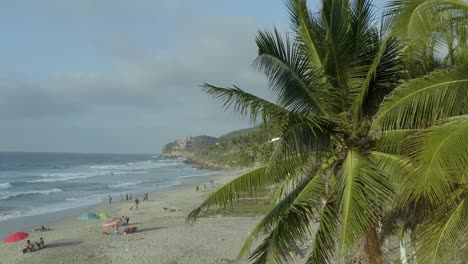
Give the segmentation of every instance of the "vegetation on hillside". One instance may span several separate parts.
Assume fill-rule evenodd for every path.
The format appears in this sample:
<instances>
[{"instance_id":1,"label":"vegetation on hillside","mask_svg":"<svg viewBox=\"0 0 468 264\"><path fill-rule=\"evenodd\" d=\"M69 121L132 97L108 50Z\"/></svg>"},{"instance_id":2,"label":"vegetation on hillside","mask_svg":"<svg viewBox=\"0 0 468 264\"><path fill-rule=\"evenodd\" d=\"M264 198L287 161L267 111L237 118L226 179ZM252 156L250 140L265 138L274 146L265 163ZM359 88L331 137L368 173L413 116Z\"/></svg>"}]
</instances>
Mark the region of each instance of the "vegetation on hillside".
<instances>
[{"instance_id":1,"label":"vegetation on hillside","mask_svg":"<svg viewBox=\"0 0 468 264\"><path fill-rule=\"evenodd\" d=\"M209 145L199 151L195 152L193 156L189 160L189 162L193 162L207 167L228 169L229 168L244 168L251 167L257 164L267 163L274 149L275 143L269 141L278 135L278 130L260 125L252 129L246 129L232 132L219 138L216 144Z\"/></svg>"},{"instance_id":2,"label":"vegetation on hillside","mask_svg":"<svg viewBox=\"0 0 468 264\"><path fill-rule=\"evenodd\" d=\"M468 4L461 0L390 0L385 9L385 15L378 20L371 0L323 0L321 11L308 11L306 0L287 0L287 5L291 20L292 32L285 37L276 30L262 30L257 35L258 57L253 64L268 77L271 90L278 97L274 103L235 88L224 88L206 84L205 90L225 106L253 119L260 115L268 125L278 127L280 138L266 164L258 167L221 187L190 213L188 220L193 220L213 209L226 208L242 197L255 197L258 191L274 186L275 190L270 210L250 234L240 252L240 257L248 254L253 263L289 263L298 245L312 239L313 243L307 263L385 263L390 261L387 242L393 237L399 238L400 263L434 263L462 263L467 244L467 233L468 113ZM320 221L317 233L310 232L314 218ZM262 242L250 253L252 242L262 236Z\"/></svg>"}]
</instances>

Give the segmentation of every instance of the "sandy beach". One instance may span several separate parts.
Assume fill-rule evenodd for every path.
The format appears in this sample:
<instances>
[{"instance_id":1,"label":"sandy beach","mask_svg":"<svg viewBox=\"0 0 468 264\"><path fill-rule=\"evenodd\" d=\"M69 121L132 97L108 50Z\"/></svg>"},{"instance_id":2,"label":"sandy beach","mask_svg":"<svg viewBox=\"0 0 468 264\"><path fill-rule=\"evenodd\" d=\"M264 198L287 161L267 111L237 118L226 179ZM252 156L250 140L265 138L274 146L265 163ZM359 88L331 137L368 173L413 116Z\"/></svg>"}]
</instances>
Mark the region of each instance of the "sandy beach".
<instances>
[{"instance_id":1,"label":"sandy beach","mask_svg":"<svg viewBox=\"0 0 468 264\"><path fill-rule=\"evenodd\" d=\"M0 243L0 250L2 256L0 263L58 263L159 263L234 263L239 249L249 232L261 218L257 217L218 217L202 218L193 225L185 224L185 216L207 196L213 190L239 174L234 171L212 176L203 180L214 179L214 186L207 184L208 188L204 191L196 192L194 186L182 186L174 190L150 192L148 201L141 201L139 210L128 210L133 203L114 198L112 205L102 204L95 207L87 208L89 212L98 213L102 212L114 216L120 216L125 215L130 217L130 226L138 226L138 231L132 234L116 236L112 235L103 235L101 227L102 220L79 220L77 216L69 217L46 224L52 230L44 232L31 232L36 226L17 231L22 231L30 233L29 239L38 241L41 236L46 240L47 247L41 250L25 254L20 253L20 249L24 248L26 240L12 244ZM163 208L176 209L172 212Z\"/></svg>"}]
</instances>

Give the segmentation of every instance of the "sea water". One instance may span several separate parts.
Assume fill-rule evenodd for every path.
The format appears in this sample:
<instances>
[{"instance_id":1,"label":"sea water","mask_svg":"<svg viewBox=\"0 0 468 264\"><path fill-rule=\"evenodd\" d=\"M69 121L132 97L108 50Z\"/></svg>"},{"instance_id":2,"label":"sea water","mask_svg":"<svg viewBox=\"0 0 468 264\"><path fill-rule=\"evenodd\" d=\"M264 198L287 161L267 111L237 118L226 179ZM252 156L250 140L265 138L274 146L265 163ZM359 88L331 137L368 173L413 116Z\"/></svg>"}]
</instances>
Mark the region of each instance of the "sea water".
<instances>
[{"instance_id":1,"label":"sea water","mask_svg":"<svg viewBox=\"0 0 468 264\"><path fill-rule=\"evenodd\" d=\"M195 170L190 166L183 163L183 159L173 158L162 158L158 155L102 154L46 153L0 152L0 222L9 219L27 216L41 215L99 203L108 199L108 195L112 195L112 201L117 202L121 199L120 194L125 199L125 193L132 193L134 199L138 193L160 189L169 189L182 184L193 184L198 181L200 177L215 173L216 171Z\"/></svg>"}]
</instances>

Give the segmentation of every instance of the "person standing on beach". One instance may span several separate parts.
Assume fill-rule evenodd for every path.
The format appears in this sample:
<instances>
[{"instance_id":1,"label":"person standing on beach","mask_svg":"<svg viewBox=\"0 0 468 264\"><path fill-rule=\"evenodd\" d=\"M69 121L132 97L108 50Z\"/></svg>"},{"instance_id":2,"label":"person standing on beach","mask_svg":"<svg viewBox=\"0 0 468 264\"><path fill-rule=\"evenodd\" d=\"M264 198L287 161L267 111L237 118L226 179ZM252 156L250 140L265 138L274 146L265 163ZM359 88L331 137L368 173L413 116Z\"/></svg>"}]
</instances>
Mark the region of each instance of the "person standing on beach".
<instances>
[{"instance_id":1,"label":"person standing on beach","mask_svg":"<svg viewBox=\"0 0 468 264\"><path fill-rule=\"evenodd\" d=\"M128 196L129 196L127 192L126 194L126 199L128 202Z\"/></svg>"},{"instance_id":2,"label":"person standing on beach","mask_svg":"<svg viewBox=\"0 0 468 264\"><path fill-rule=\"evenodd\" d=\"M139 203L139 201L137 197L135 200L135 209L138 209Z\"/></svg>"},{"instance_id":3,"label":"person standing on beach","mask_svg":"<svg viewBox=\"0 0 468 264\"><path fill-rule=\"evenodd\" d=\"M196 188L196 192L200 191L199 190L199 186L197 184Z\"/></svg>"},{"instance_id":4,"label":"person standing on beach","mask_svg":"<svg viewBox=\"0 0 468 264\"><path fill-rule=\"evenodd\" d=\"M129 196L129 200L132 200L132 193L130 193Z\"/></svg>"},{"instance_id":5,"label":"person standing on beach","mask_svg":"<svg viewBox=\"0 0 468 264\"><path fill-rule=\"evenodd\" d=\"M124 195L120 194L120 201L123 201L123 196Z\"/></svg>"},{"instance_id":6,"label":"person standing on beach","mask_svg":"<svg viewBox=\"0 0 468 264\"><path fill-rule=\"evenodd\" d=\"M109 199L109 204L111 204L112 200L112 196L110 195L108 195Z\"/></svg>"}]
</instances>

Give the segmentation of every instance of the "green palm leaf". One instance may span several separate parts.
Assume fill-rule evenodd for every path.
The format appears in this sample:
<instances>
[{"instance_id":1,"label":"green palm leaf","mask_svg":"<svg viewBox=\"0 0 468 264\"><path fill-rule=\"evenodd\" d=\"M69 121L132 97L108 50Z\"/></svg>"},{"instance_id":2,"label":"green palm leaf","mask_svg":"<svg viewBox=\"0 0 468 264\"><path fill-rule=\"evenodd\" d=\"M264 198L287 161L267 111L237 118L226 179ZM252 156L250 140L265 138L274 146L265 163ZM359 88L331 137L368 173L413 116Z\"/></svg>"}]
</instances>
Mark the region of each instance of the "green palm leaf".
<instances>
[{"instance_id":1,"label":"green palm leaf","mask_svg":"<svg viewBox=\"0 0 468 264\"><path fill-rule=\"evenodd\" d=\"M376 105L380 104L382 99L380 94L387 94L398 81L401 77L401 67L398 59L399 49L394 36L388 35L380 45L380 48L378 52L375 56L368 70L365 78L359 88L358 94L354 101L352 106L353 120L354 124L357 125L366 105L366 103L369 99L373 99L375 105L368 105L367 108L368 113L370 107L375 109Z\"/></svg>"},{"instance_id":2,"label":"green palm leaf","mask_svg":"<svg viewBox=\"0 0 468 264\"><path fill-rule=\"evenodd\" d=\"M387 15L391 17L394 25L394 30L403 36L411 36L416 37L427 34L432 31L441 27L440 23L447 21L447 16L451 14L452 11L467 12L468 10L468 4L461 0L394 0L387 5ZM445 19L438 19L436 18L441 16Z\"/></svg>"},{"instance_id":3,"label":"green palm leaf","mask_svg":"<svg viewBox=\"0 0 468 264\"><path fill-rule=\"evenodd\" d=\"M418 172L414 165L409 158L399 155L384 153L386 152L370 151L369 157L372 161L386 176L388 180L392 185L396 197L401 197L402 192L404 192L404 185L407 180L411 177ZM396 202L401 202L395 198L395 201L391 204L395 205Z\"/></svg>"},{"instance_id":4,"label":"green palm leaf","mask_svg":"<svg viewBox=\"0 0 468 264\"><path fill-rule=\"evenodd\" d=\"M307 1L303 0L288 0L286 3L289 11L291 23L293 25L293 29L298 38L297 40L300 44L301 49L309 60L312 65L312 68L322 71L324 70L323 53L323 48L320 41L324 36L323 31L318 23L309 13L307 6Z\"/></svg>"},{"instance_id":5,"label":"green palm leaf","mask_svg":"<svg viewBox=\"0 0 468 264\"><path fill-rule=\"evenodd\" d=\"M382 132L380 137L376 144L376 150L391 154L401 154L402 145L407 138L418 131L417 129L399 129L397 130L389 130Z\"/></svg>"},{"instance_id":6,"label":"green palm leaf","mask_svg":"<svg viewBox=\"0 0 468 264\"><path fill-rule=\"evenodd\" d=\"M276 163L262 166L244 174L227 183L211 194L206 199L202 204L193 210L187 217L187 221L194 221L204 213L215 208L225 208L234 201L239 199L241 197L252 197L267 187L282 181L289 175L296 175L295 173L304 167L304 163L298 158L290 158Z\"/></svg>"},{"instance_id":7,"label":"green palm leaf","mask_svg":"<svg viewBox=\"0 0 468 264\"><path fill-rule=\"evenodd\" d=\"M261 188L275 183L275 178L270 176L265 173L267 166L263 166L253 170L240 176L224 185L213 193L209 195L207 199L198 207L191 212L187 217L187 221L194 221L206 211L212 208L224 208L235 199L237 199L241 194L246 193L252 192Z\"/></svg>"},{"instance_id":8,"label":"green palm leaf","mask_svg":"<svg viewBox=\"0 0 468 264\"><path fill-rule=\"evenodd\" d=\"M271 118L280 119L289 113L288 110L274 103L243 91L237 87L231 88L227 88L219 87L208 84L202 86L204 91L213 96L213 98L221 102L226 109L232 108L242 116L250 115L250 119L255 122L258 115L262 113L262 117L268 120Z\"/></svg>"},{"instance_id":9,"label":"green palm leaf","mask_svg":"<svg viewBox=\"0 0 468 264\"><path fill-rule=\"evenodd\" d=\"M335 204L332 200L328 200L325 205L321 213L320 224L315 236L312 252L306 262L308 264L312 264L321 263L325 264L330 263L337 263L332 261L334 260L334 253L336 246L336 237L338 233L338 226L339 218L336 212Z\"/></svg>"},{"instance_id":10,"label":"green palm leaf","mask_svg":"<svg viewBox=\"0 0 468 264\"><path fill-rule=\"evenodd\" d=\"M408 200L418 200L423 198L428 200L432 204L436 204L443 200L447 193L450 193L451 187L453 183L459 183L468 166L468 144L468 116L462 116L451 118L447 123L430 128L413 135L404 147L403 152L414 160L420 167L417 173L412 177L407 179L405 186L407 186L406 194Z\"/></svg>"},{"instance_id":11,"label":"green palm leaf","mask_svg":"<svg viewBox=\"0 0 468 264\"><path fill-rule=\"evenodd\" d=\"M341 215L341 232L339 240L340 255L345 257L356 244L356 241L363 235L371 223L376 222L380 215L381 209L391 196L392 191L390 185L384 175L372 162L355 150L349 150L348 154L337 174L337 194L339 207L339 211Z\"/></svg>"},{"instance_id":12,"label":"green palm leaf","mask_svg":"<svg viewBox=\"0 0 468 264\"><path fill-rule=\"evenodd\" d=\"M437 72L429 75L424 78L413 80L405 83L397 88L388 96L384 100L376 116L373 124L374 128L379 128L385 130L407 128L419 128L424 127L435 121L452 116L459 115L468 111L468 79L468 67L458 67L450 70Z\"/></svg>"},{"instance_id":13,"label":"green palm leaf","mask_svg":"<svg viewBox=\"0 0 468 264\"><path fill-rule=\"evenodd\" d=\"M338 0L334 1L323 1L322 17L321 22L327 32L326 38L324 40L326 51L326 57L327 63L325 66L325 74L328 75L329 82L339 91L341 102L341 111L346 111L354 99L349 93L349 73L347 69L354 61L355 57L351 56L355 40L350 35L349 21L351 16L347 0Z\"/></svg>"},{"instance_id":14,"label":"green palm leaf","mask_svg":"<svg viewBox=\"0 0 468 264\"><path fill-rule=\"evenodd\" d=\"M256 40L259 52L259 55L254 62L254 66L259 70L265 72L269 79L270 86L279 99L279 104L291 110L300 112L307 111L314 111L325 115L329 115L330 111L326 96L323 96L317 88L321 83L321 77L318 71L308 68L308 58L301 55L295 45L290 43L289 36L283 41L276 28L273 32L265 31L260 31Z\"/></svg>"},{"instance_id":15,"label":"green palm leaf","mask_svg":"<svg viewBox=\"0 0 468 264\"><path fill-rule=\"evenodd\" d=\"M421 228L421 241L423 241L417 251L417 258L419 263L436 264L442 264L463 263L457 261L463 261L463 256L460 256L466 246L466 241L468 238L468 227L466 224L467 208L466 199L463 199L448 212L441 214L433 221L425 225Z\"/></svg>"},{"instance_id":16,"label":"green palm leaf","mask_svg":"<svg viewBox=\"0 0 468 264\"><path fill-rule=\"evenodd\" d=\"M310 233L309 227L314 214L313 209L320 205L320 199L325 193L325 182L322 176L318 174L311 179L306 179L301 185L288 195L267 214L248 237L241 250L240 255L244 255L250 247L252 240L259 236L260 231L269 230L270 235L266 237L258 248L251 254L250 259L255 260L254 263L267 263L265 260L274 259L278 262L282 260L288 260L292 256L282 253L289 252L295 252L297 249L296 245L297 241L303 241Z\"/></svg>"}]
</instances>

